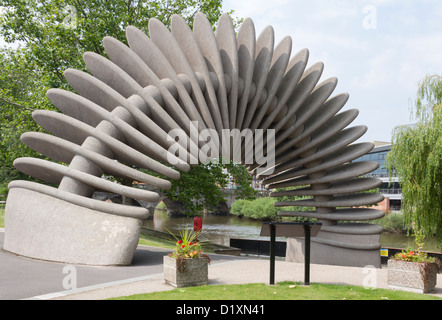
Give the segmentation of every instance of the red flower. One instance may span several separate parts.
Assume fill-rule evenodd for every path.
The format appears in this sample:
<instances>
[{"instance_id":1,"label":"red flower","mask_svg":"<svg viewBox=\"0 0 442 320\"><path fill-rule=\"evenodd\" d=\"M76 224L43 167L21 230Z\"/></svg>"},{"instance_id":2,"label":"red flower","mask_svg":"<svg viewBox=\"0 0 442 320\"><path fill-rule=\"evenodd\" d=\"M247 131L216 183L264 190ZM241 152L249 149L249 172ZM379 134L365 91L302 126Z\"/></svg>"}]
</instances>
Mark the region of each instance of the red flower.
<instances>
[{"instance_id":1,"label":"red flower","mask_svg":"<svg viewBox=\"0 0 442 320\"><path fill-rule=\"evenodd\" d=\"M185 248L185 245L183 243L182 248Z\"/></svg>"},{"instance_id":2,"label":"red flower","mask_svg":"<svg viewBox=\"0 0 442 320\"><path fill-rule=\"evenodd\" d=\"M182 244L182 240L179 240L178 243L180 246Z\"/></svg>"},{"instance_id":3,"label":"red flower","mask_svg":"<svg viewBox=\"0 0 442 320\"><path fill-rule=\"evenodd\" d=\"M188 244L191 246L194 244L191 242Z\"/></svg>"}]
</instances>

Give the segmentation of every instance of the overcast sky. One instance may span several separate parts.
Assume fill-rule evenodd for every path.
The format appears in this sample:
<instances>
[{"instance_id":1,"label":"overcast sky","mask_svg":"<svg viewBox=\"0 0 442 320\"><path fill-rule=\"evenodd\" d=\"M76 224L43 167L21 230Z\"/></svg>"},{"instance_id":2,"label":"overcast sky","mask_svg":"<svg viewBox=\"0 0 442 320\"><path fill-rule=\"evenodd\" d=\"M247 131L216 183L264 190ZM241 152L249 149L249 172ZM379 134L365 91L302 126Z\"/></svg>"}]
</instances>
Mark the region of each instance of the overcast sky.
<instances>
[{"instance_id":1,"label":"overcast sky","mask_svg":"<svg viewBox=\"0 0 442 320\"><path fill-rule=\"evenodd\" d=\"M293 40L292 55L304 48L308 48L310 53L309 66L319 61L324 62L324 71L321 81L334 76L338 78L338 85L333 95L347 91L351 96L344 109L359 108L360 114L352 125L366 124L369 130L359 141L391 141L391 134L394 126L410 124L410 104L415 100L418 83L428 74L442 74L442 0L436 0L255 0L224 0L224 11L235 10L237 17L249 17L254 21L257 35L268 25L274 26L276 44L285 36L291 36Z\"/></svg>"}]
</instances>

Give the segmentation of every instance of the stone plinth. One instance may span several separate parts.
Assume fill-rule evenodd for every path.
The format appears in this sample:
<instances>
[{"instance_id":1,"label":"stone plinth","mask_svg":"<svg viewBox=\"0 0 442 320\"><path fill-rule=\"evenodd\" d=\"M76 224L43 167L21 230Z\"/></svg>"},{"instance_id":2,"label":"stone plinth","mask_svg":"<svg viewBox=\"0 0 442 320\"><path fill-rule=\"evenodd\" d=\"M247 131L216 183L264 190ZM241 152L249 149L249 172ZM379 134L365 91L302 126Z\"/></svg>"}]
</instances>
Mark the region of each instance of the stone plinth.
<instances>
[{"instance_id":1,"label":"stone plinth","mask_svg":"<svg viewBox=\"0 0 442 320\"><path fill-rule=\"evenodd\" d=\"M5 215L5 233L4 250L22 256L42 260L72 264L79 264L103 266L120 265L130 265L135 251L137 247L141 228L141 220L132 218L109 214L79 206L35 191L19 188L12 188L9 192Z\"/></svg>"},{"instance_id":2,"label":"stone plinth","mask_svg":"<svg viewBox=\"0 0 442 320\"><path fill-rule=\"evenodd\" d=\"M380 235L383 229L375 225L363 224L357 224L356 229L353 224L340 224L332 227L323 226L317 236L311 239L311 253L310 257L311 263L318 264L324 264L359 267L373 266L377 268L381 268L380 243ZM304 242L303 238L287 238L286 261L295 262L304 262Z\"/></svg>"}]
</instances>

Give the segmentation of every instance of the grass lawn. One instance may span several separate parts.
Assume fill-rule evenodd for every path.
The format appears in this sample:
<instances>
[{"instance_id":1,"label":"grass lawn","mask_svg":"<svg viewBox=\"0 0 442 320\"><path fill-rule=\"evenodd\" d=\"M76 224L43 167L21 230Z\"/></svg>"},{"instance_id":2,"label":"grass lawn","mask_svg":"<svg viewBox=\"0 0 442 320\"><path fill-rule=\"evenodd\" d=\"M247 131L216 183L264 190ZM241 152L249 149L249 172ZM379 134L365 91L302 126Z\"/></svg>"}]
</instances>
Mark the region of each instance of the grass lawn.
<instances>
[{"instance_id":1,"label":"grass lawn","mask_svg":"<svg viewBox=\"0 0 442 320\"><path fill-rule=\"evenodd\" d=\"M4 208L0 208L0 228L4 228L4 213L5 209Z\"/></svg>"},{"instance_id":2,"label":"grass lawn","mask_svg":"<svg viewBox=\"0 0 442 320\"><path fill-rule=\"evenodd\" d=\"M175 243L166 239L163 239L156 237L140 234L139 243L141 245L145 245L149 246L165 248L170 249L174 249L175 247Z\"/></svg>"},{"instance_id":3,"label":"grass lawn","mask_svg":"<svg viewBox=\"0 0 442 320\"><path fill-rule=\"evenodd\" d=\"M226 285L180 288L169 291L141 294L124 297L115 298L111 300L442 300L442 299L435 296L384 289L367 289L357 286L313 284L309 286L305 286L301 284L292 282L281 282L274 286L262 284Z\"/></svg>"}]
</instances>

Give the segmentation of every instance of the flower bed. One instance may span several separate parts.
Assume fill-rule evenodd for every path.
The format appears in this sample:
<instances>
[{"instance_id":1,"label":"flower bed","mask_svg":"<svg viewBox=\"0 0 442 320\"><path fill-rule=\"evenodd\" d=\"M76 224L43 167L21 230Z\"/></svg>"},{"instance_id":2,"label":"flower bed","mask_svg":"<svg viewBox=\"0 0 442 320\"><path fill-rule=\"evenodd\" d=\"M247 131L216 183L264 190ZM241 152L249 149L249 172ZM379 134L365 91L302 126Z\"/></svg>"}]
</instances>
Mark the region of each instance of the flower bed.
<instances>
[{"instance_id":1,"label":"flower bed","mask_svg":"<svg viewBox=\"0 0 442 320\"><path fill-rule=\"evenodd\" d=\"M422 262L414 262L402 260L398 260L390 259L388 262L388 284L391 289L396 289L421 293L428 293L434 291L437 281L437 276L439 269L438 263Z\"/></svg>"},{"instance_id":2,"label":"flower bed","mask_svg":"<svg viewBox=\"0 0 442 320\"><path fill-rule=\"evenodd\" d=\"M424 235L415 227L417 226L412 222L412 227L415 232L414 235L418 252L410 249L396 254L393 258L388 261L388 277L387 282L390 288L423 293L428 293L433 291L437 283L437 277L440 267L440 261L434 257L430 257L425 253L421 252L424 246Z\"/></svg>"},{"instance_id":3,"label":"flower bed","mask_svg":"<svg viewBox=\"0 0 442 320\"><path fill-rule=\"evenodd\" d=\"M210 262L210 257L206 254L202 252L200 243L197 240L198 232L192 232L185 231L180 232L181 238L176 243L175 250L170 254L164 257L164 276L165 282L176 287L197 286L208 284L208 265Z\"/></svg>"}]
</instances>

